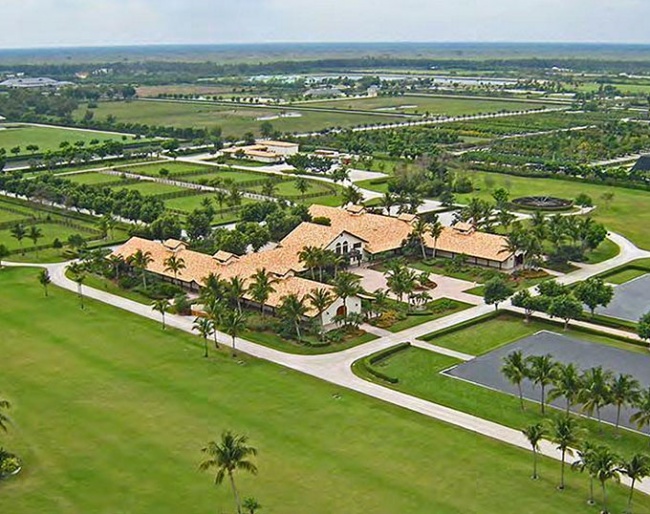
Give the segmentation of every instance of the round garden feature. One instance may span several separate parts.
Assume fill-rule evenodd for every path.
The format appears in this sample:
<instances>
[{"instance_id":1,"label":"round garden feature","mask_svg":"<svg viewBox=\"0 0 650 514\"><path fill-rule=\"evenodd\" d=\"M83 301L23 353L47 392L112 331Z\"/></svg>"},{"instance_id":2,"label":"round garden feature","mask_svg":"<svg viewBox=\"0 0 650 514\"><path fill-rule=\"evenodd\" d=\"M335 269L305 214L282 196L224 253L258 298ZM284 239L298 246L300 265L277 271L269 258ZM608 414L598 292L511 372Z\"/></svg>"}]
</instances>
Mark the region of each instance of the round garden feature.
<instances>
[{"instance_id":1,"label":"round garden feature","mask_svg":"<svg viewBox=\"0 0 650 514\"><path fill-rule=\"evenodd\" d=\"M535 210L556 211L561 211L570 210L573 206L573 201L551 196L527 196L513 199L512 204L520 208Z\"/></svg>"}]
</instances>

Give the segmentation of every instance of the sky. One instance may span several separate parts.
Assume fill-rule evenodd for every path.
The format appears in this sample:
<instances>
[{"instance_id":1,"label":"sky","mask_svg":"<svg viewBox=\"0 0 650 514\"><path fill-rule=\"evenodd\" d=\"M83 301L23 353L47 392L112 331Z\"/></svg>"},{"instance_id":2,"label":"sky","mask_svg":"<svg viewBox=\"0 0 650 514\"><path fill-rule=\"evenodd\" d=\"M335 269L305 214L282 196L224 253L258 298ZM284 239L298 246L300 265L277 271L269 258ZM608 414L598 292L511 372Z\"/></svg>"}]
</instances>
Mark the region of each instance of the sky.
<instances>
[{"instance_id":1,"label":"sky","mask_svg":"<svg viewBox=\"0 0 650 514\"><path fill-rule=\"evenodd\" d=\"M12 48L149 44L197 44L287 42L459 41L476 42L577 42L650 43L647 21L650 17L650 0L323 0L4 0L3 4L0 48Z\"/></svg>"}]
</instances>

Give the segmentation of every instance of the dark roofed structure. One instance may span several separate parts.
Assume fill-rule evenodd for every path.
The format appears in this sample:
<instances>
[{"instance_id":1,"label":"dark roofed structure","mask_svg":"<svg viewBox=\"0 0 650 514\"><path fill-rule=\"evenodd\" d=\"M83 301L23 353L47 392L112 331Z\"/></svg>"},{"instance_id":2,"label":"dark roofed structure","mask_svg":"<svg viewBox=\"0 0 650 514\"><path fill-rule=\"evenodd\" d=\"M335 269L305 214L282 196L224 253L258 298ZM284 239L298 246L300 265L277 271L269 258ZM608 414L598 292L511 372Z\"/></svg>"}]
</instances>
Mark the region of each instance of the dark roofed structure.
<instances>
[{"instance_id":1,"label":"dark roofed structure","mask_svg":"<svg viewBox=\"0 0 650 514\"><path fill-rule=\"evenodd\" d=\"M632 173L637 172L650 172L650 154L646 154L641 156L637 161L633 167L631 171Z\"/></svg>"}]
</instances>

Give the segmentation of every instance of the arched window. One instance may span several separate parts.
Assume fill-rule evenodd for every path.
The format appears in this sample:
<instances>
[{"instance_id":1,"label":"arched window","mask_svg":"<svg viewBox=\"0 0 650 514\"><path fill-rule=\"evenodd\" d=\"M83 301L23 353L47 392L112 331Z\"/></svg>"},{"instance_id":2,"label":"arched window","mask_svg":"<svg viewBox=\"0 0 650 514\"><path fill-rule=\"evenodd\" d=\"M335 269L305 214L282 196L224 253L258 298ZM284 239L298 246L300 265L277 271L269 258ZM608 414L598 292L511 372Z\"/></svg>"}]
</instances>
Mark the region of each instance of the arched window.
<instances>
[{"instance_id":1,"label":"arched window","mask_svg":"<svg viewBox=\"0 0 650 514\"><path fill-rule=\"evenodd\" d=\"M349 245L347 241L346 240L343 244L343 253L345 254L349 253Z\"/></svg>"},{"instance_id":2,"label":"arched window","mask_svg":"<svg viewBox=\"0 0 650 514\"><path fill-rule=\"evenodd\" d=\"M337 254L341 254L341 244L339 241L336 245L336 248L335 253Z\"/></svg>"}]
</instances>

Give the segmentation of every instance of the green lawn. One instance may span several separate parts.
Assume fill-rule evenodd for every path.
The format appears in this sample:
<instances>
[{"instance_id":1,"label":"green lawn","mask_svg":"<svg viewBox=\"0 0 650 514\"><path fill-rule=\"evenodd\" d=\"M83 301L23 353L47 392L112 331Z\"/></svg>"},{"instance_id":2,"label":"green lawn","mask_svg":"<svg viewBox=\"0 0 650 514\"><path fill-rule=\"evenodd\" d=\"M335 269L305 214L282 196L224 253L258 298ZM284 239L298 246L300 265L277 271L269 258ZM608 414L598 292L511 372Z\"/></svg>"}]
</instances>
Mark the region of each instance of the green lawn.
<instances>
[{"instance_id":1,"label":"green lawn","mask_svg":"<svg viewBox=\"0 0 650 514\"><path fill-rule=\"evenodd\" d=\"M39 147L38 153L40 153L50 150L58 150L60 143L66 141L73 144L79 141L83 141L88 145L90 141L95 139L101 142L108 140L122 141L122 137L118 135L95 131L86 131L54 127L50 127L6 124L7 125L0 125L0 148L6 148L8 155L14 155L9 152L11 148L18 146L22 149L19 155L29 156L31 153L26 150L26 146L34 144ZM133 142L133 138L129 137L126 143Z\"/></svg>"},{"instance_id":2,"label":"green lawn","mask_svg":"<svg viewBox=\"0 0 650 514\"><path fill-rule=\"evenodd\" d=\"M264 512L320 513L456 513L545 514L595 512L586 504L587 480L581 475L569 474L567 490L559 494L555 488L559 474L559 463L541 459L541 481L531 482L531 454L262 361L214 353L204 360L200 339L171 330L163 332L159 324L92 301L81 312L76 295L53 288L46 299L36 280L37 271L12 269L0 271L0 310L12 316L0 316L1 396L11 401L13 423L2 444L24 458L24 472L1 485L0 510L17 514L113 512L172 514L234 511L228 486L214 487L212 477L198 472L202 446L225 429L247 434L258 449L259 476L238 475L242 495L256 497L264 506ZM612 512L622 511L626 492L622 487L612 486ZM650 499L639 494L636 513L650 513ZM468 494L458 494L460 484Z\"/></svg>"},{"instance_id":3,"label":"green lawn","mask_svg":"<svg viewBox=\"0 0 650 514\"><path fill-rule=\"evenodd\" d=\"M429 309L433 312L426 314L409 314L404 320L398 321L388 328L389 331L395 333L420 325L424 323L438 319L472 307L472 305L466 303L445 298L441 298L429 303ZM449 304L450 308L442 310L440 304Z\"/></svg>"},{"instance_id":4,"label":"green lawn","mask_svg":"<svg viewBox=\"0 0 650 514\"><path fill-rule=\"evenodd\" d=\"M207 102L202 103L147 101L142 100L130 102L101 102L97 108L93 110L96 119L103 119L112 114L120 122L134 122L155 125L206 128L221 127L225 136L240 136L249 131L260 136L260 127L265 120L259 118L276 117L283 113L283 110L259 107L220 105ZM312 111L300 111L296 108L287 107L286 113L300 113L299 117L288 117L269 119L275 129L281 132L311 132L333 127L349 127L367 124L403 122L403 116L378 116L374 114L337 113ZM75 116L80 118L86 112L85 104L76 111Z\"/></svg>"},{"instance_id":5,"label":"green lawn","mask_svg":"<svg viewBox=\"0 0 650 514\"><path fill-rule=\"evenodd\" d=\"M424 114L455 116L494 112L528 110L541 108L542 104L537 103L504 101L482 98L465 98L419 95L394 97L382 96L376 98L358 99L341 99L305 104L314 107L345 110L364 110L387 113Z\"/></svg>"},{"instance_id":6,"label":"green lawn","mask_svg":"<svg viewBox=\"0 0 650 514\"><path fill-rule=\"evenodd\" d=\"M113 168L116 170L135 174L160 177L160 169L166 169L169 173L170 177L187 172L202 171L208 172L214 168L190 163L171 161L159 161L157 162L141 165L143 164L127 164Z\"/></svg>"},{"instance_id":7,"label":"green lawn","mask_svg":"<svg viewBox=\"0 0 650 514\"><path fill-rule=\"evenodd\" d=\"M213 180L231 181L235 184L252 181L263 180L273 177L270 175L252 171L232 170L225 168L220 169L215 167L212 167L207 170L212 172L204 174L187 177L182 177L181 180L189 182L201 183Z\"/></svg>"},{"instance_id":8,"label":"green lawn","mask_svg":"<svg viewBox=\"0 0 650 514\"><path fill-rule=\"evenodd\" d=\"M20 222L33 216L33 214L28 211L23 212L19 213L7 210L2 209L3 204L0 200L0 223L11 222Z\"/></svg>"},{"instance_id":9,"label":"green lawn","mask_svg":"<svg viewBox=\"0 0 650 514\"><path fill-rule=\"evenodd\" d=\"M620 247L612 241L606 238L598 247L587 255L586 263L590 264L594 264L602 262L613 258L617 256L620 252Z\"/></svg>"},{"instance_id":10,"label":"green lawn","mask_svg":"<svg viewBox=\"0 0 650 514\"><path fill-rule=\"evenodd\" d=\"M44 222L40 222L35 225L41 230L43 237L37 241L37 245L51 244L56 239L64 243L72 234L79 234L86 239L95 239L99 237L99 233L94 231L82 231L75 227L69 227L57 224ZM10 229L0 230L0 244L4 244L10 251L19 249L21 247L19 243L11 234ZM22 240L22 246L25 250L29 251L33 244L32 240L27 239ZM32 224L26 224L28 232Z\"/></svg>"},{"instance_id":11,"label":"green lawn","mask_svg":"<svg viewBox=\"0 0 650 514\"><path fill-rule=\"evenodd\" d=\"M284 352L297 354L310 355L315 355L326 354L341 351L377 339L377 336L369 333L364 333L358 336L340 343L332 344L325 346L310 346L289 340L275 333L246 330L242 336L246 339ZM319 343L318 336L308 336L307 339L312 343Z\"/></svg>"},{"instance_id":12,"label":"green lawn","mask_svg":"<svg viewBox=\"0 0 650 514\"><path fill-rule=\"evenodd\" d=\"M624 269L611 275L608 275L604 280L609 283L618 285L623 284L641 276L648 274L648 271L637 269L629 268L631 269Z\"/></svg>"},{"instance_id":13,"label":"green lawn","mask_svg":"<svg viewBox=\"0 0 650 514\"><path fill-rule=\"evenodd\" d=\"M214 199L214 193L199 193L198 191L196 195L179 197L165 200L164 203L167 208L183 211L189 213L196 209L201 207L201 202L206 198L212 199L212 205L219 212L219 206ZM257 201L247 198L242 198L241 206L254 203ZM226 212L223 217L234 216L238 217L238 213ZM218 212L215 216L215 221L219 221L222 217ZM229 207L225 204L223 205L224 210L229 209Z\"/></svg>"},{"instance_id":14,"label":"green lawn","mask_svg":"<svg viewBox=\"0 0 650 514\"><path fill-rule=\"evenodd\" d=\"M594 219L600 221L613 231L619 233L633 241L637 245L646 249L650 249L650 231L646 230L650 223L650 209L638 208L650 202L650 192L609 186L560 180L513 176L475 171L470 171L466 173L480 190L467 194L457 196L457 200L462 203L475 196L485 199L491 199L491 193L495 188L504 187L509 190L511 198L532 195L549 195L572 199L581 193L590 195L597 207L593 214ZM606 192L614 192L614 197L609 205L605 205L601 197ZM484 182L488 178L489 186Z\"/></svg>"},{"instance_id":15,"label":"green lawn","mask_svg":"<svg viewBox=\"0 0 650 514\"><path fill-rule=\"evenodd\" d=\"M118 189L137 190L144 196L155 196L168 193L187 190L184 187L174 186L158 182L148 181L141 180L140 182L132 184L111 186L113 189L120 190Z\"/></svg>"},{"instance_id":16,"label":"green lawn","mask_svg":"<svg viewBox=\"0 0 650 514\"><path fill-rule=\"evenodd\" d=\"M97 172L87 172L83 173L75 174L62 177L72 182L80 184L93 185L100 185L108 183L120 181L120 176L105 174Z\"/></svg>"}]
</instances>

